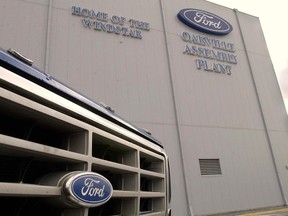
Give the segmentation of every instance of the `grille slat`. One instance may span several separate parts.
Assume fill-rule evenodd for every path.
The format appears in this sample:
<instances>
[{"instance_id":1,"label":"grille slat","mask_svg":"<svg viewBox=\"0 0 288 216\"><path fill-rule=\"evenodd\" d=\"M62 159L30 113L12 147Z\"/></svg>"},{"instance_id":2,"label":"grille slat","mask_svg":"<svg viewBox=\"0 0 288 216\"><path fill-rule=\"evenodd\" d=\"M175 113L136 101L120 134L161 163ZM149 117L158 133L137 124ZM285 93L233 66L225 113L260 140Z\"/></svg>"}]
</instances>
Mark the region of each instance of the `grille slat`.
<instances>
[{"instance_id":1,"label":"grille slat","mask_svg":"<svg viewBox=\"0 0 288 216\"><path fill-rule=\"evenodd\" d=\"M4 89L0 89L0 117L6 120L0 122L0 200L3 200L2 210L7 210L10 216L43 215L52 215L59 216L63 214L68 216L117 215L165 215L166 202L165 157L149 146L149 149L130 139L126 140L116 134L112 134L110 129L106 131L68 116L58 111L35 102ZM91 208L87 211L69 208L61 203L62 198L61 189L52 182L41 181L42 186L38 184L45 175L61 172L71 172L73 171L92 171L102 175L110 181L115 191L111 199L103 205L96 208ZM35 199L39 207L31 214ZM10 127L5 127L6 123Z\"/></svg>"}]
</instances>

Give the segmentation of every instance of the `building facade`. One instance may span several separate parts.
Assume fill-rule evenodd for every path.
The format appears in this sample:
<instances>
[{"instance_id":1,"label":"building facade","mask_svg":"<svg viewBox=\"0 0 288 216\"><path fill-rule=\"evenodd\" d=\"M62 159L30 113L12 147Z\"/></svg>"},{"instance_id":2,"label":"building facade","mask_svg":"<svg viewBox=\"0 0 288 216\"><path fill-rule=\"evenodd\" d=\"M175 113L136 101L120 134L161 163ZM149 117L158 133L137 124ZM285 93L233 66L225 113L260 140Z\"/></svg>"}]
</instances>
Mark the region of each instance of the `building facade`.
<instances>
[{"instance_id":1,"label":"building facade","mask_svg":"<svg viewBox=\"0 0 288 216\"><path fill-rule=\"evenodd\" d=\"M136 125L149 130L164 146L170 158L172 185L172 215L202 215L267 207L287 205L288 189L288 123L284 104L262 30L259 19L250 15L202 0L181 0L175 1L153 0L138 1L128 0L115 1L111 0L70 0L0 0L0 46L4 49L13 48L34 60L34 66L72 87L97 102L103 102L115 109L116 113ZM222 31L221 26L227 27Z\"/></svg>"}]
</instances>

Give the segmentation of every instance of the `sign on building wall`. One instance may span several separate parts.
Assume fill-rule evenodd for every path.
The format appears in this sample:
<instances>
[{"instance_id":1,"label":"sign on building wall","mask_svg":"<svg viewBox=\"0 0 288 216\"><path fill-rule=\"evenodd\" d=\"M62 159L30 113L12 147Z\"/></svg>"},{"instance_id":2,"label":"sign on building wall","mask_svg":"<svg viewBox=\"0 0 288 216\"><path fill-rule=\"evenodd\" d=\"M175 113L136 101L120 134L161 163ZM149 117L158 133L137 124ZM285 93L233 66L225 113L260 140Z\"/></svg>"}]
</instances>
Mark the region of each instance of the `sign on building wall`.
<instances>
[{"instance_id":1,"label":"sign on building wall","mask_svg":"<svg viewBox=\"0 0 288 216\"><path fill-rule=\"evenodd\" d=\"M219 40L219 36L222 36L229 34L233 29L232 25L228 22L222 18L214 14L202 10L194 9L182 9L177 15L178 19L183 23L191 28L204 33L218 36L217 38L212 37L204 35L194 34L185 31L180 34L182 40L186 42L185 44L183 53L197 57L195 63L197 69L206 71L213 72L230 75L232 74L232 66L237 64L237 57L235 54L235 47L233 43L220 39Z\"/></svg>"},{"instance_id":2,"label":"sign on building wall","mask_svg":"<svg viewBox=\"0 0 288 216\"><path fill-rule=\"evenodd\" d=\"M204 11L196 9L182 9L177 15L178 19L185 24L190 27L195 29L209 34L220 35L225 35L230 33L233 29L233 27L227 21L220 17L216 15L209 12Z\"/></svg>"},{"instance_id":3,"label":"sign on building wall","mask_svg":"<svg viewBox=\"0 0 288 216\"><path fill-rule=\"evenodd\" d=\"M123 17L125 16L111 15L111 16L107 13L98 11L91 9L83 8L76 6L72 6L72 14L78 16L82 18L82 23L85 28L108 33L113 33L117 35L120 35L132 38L141 39L143 36L142 31L150 31L150 24L147 22L135 19L129 18Z\"/></svg>"}]
</instances>

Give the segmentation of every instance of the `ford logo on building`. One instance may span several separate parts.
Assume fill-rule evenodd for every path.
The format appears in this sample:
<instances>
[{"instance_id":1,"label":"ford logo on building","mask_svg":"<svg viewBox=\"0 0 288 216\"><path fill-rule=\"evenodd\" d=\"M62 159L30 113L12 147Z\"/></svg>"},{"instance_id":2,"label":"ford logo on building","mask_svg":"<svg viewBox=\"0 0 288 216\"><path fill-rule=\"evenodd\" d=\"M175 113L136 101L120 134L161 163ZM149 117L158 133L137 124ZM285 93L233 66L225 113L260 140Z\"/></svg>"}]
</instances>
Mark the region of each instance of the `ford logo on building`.
<instances>
[{"instance_id":1,"label":"ford logo on building","mask_svg":"<svg viewBox=\"0 0 288 216\"><path fill-rule=\"evenodd\" d=\"M215 35L225 35L230 33L233 29L232 27L227 21L220 17L216 15L209 12L204 11L196 9L182 9L177 15L178 19L185 24L190 27L199 31Z\"/></svg>"},{"instance_id":2,"label":"ford logo on building","mask_svg":"<svg viewBox=\"0 0 288 216\"><path fill-rule=\"evenodd\" d=\"M69 176L63 185L64 193L67 199L71 202L78 206L89 207L95 207L103 204L107 202L111 197L113 193L113 189L111 184L106 178L99 174L91 172L81 172Z\"/></svg>"}]
</instances>

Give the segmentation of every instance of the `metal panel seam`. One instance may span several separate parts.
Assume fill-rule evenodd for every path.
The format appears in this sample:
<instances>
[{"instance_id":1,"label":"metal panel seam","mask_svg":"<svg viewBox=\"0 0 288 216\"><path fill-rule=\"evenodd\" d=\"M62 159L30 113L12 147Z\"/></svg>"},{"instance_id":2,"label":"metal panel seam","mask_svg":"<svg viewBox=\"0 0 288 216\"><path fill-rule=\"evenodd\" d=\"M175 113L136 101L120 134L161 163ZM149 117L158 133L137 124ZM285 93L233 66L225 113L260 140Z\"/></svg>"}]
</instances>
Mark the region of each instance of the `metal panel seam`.
<instances>
[{"instance_id":1,"label":"metal panel seam","mask_svg":"<svg viewBox=\"0 0 288 216\"><path fill-rule=\"evenodd\" d=\"M50 48L51 26L52 10L52 8L53 0L49 0L49 6L48 11L47 24L46 41L45 59L45 63L44 67L45 69L44 68L45 73L48 73L49 71L49 62Z\"/></svg>"},{"instance_id":2,"label":"metal panel seam","mask_svg":"<svg viewBox=\"0 0 288 216\"><path fill-rule=\"evenodd\" d=\"M186 200L188 215L193 216L193 210L191 204L190 206L191 200L189 196L188 189L188 188L185 170L185 164L183 155L182 142L181 134L179 117L178 113L178 109L176 100L176 96L175 91L172 72L170 57L170 52L168 44L168 37L166 29L165 18L163 4L162 0L159 0L160 4L161 14L162 19L163 27L165 42L166 54L168 65L168 69L169 73L170 81L172 96L173 106L175 114L177 132L177 136L178 140L180 153L183 176L185 191Z\"/></svg>"},{"instance_id":3,"label":"metal panel seam","mask_svg":"<svg viewBox=\"0 0 288 216\"><path fill-rule=\"evenodd\" d=\"M283 184L280 177L279 172L276 161L274 152L273 150L271 138L270 138L268 129L267 124L265 118L264 112L262 108L261 100L259 96L257 87L253 73L253 72L250 60L247 49L244 37L241 26L237 9L234 9L236 17L240 32L240 34L243 44L246 56L249 69L252 79L255 92L256 92L256 96L259 107L260 112L263 123L264 128L268 143L268 144L272 159L274 168L275 170L276 176L280 190L282 198L284 202L285 207L286 206L288 205L286 196L285 195L283 188Z\"/></svg>"}]
</instances>

